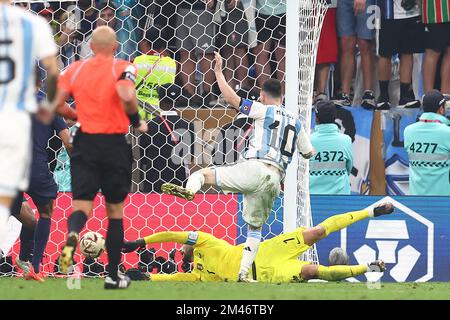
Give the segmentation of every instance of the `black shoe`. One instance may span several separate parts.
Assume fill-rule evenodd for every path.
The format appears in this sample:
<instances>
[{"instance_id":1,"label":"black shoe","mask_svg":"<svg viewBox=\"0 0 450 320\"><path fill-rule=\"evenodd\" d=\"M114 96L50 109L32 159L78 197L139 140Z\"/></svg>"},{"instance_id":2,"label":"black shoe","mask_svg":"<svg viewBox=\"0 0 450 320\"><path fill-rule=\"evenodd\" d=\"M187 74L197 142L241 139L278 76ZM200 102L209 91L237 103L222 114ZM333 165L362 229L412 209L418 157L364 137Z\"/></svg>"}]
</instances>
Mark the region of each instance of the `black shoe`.
<instances>
[{"instance_id":1,"label":"black shoe","mask_svg":"<svg viewBox=\"0 0 450 320\"><path fill-rule=\"evenodd\" d=\"M118 275L118 276L117 280L113 280L112 278L108 276L105 278L104 289L125 289L129 287L131 283L131 279L128 276L124 275Z\"/></svg>"},{"instance_id":2,"label":"black shoe","mask_svg":"<svg viewBox=\"0 0 450 320\"><path fill-rule=\"evenodd\" d=\"M411 108L420 108L421 104L419 100L416 100L414 95L411 91L411 94L405 97L401 97L399 103L398 107Z\"/></svg>"},{"instance_id":3,"label":"black shoe","mask_svg":"<svg viewBox=\"0 0 450 320\"><path fill-rule=\"evenodd\" d=\"M381 96L377 99L377 103L376 108L378 110L390 110L391 106L391 104L388 96Z\"/></svg>"},{"instance_id":4,"label":"black shoe","mask_svg":"<svg viewBox=\"0 0 450 320\"><path fill-rule=\"evenodd\" d=\"M373 216L376 217L383 215L390 214L394 212L394 207L392 203L387 202L379 205L373 208Z\"/></svg>"},{"instance_id":5,"label":"black shoe","mask_svg":"<svg viewBox=\"0 0 450 320\"><path fill-rule=\"evenodd\" d=\"M326 94L325 93L321 93L317 95L316 95L314 99L313 105L317 105L316 104L321 101L325 101L329 99L328 98Z\"/></svg>"},{"instance_id":6,"label":"black shoe","mask_svg":"<svg viewBox=\"0 0 450 320\"><path fill-rule=\"evenodd\" d=\"M352 101L350 99L349 95L345 93L339 93L333 100L333 102L338 106L351 106Z\"/></svg>"},{"instance_id":7,"label":"black shoe","mask_svg":"<svg viewBox=\"0 0 450 320\"><path fill-rule=\"evenodd\" d=\"M374 110L377 106L376 100L374 95L373 91L369 90L366 90L362 98L362 107L369 110Z\"/></svg>"}]
</instances>

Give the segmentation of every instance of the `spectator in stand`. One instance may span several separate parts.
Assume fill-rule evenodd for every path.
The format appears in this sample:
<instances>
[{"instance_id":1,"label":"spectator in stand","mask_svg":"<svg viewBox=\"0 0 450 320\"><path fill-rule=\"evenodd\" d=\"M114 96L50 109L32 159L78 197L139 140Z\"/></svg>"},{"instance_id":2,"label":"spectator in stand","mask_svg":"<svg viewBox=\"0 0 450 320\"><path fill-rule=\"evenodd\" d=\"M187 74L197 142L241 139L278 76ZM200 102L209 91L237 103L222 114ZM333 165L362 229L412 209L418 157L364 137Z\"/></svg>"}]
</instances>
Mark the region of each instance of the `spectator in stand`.
<instances>
[{"instance_id":1,"label":"spectator in stand","mask_svg":"<svg viewBox=\"0 0 450 320\"><path fill-rule=\"evenodd\" d=\"M220 26L220 30L216 44L220 49L222 56L226 57L226 67L224 71L226 79L229 79L231 87L238 91L248 92L251 87L248 76L248 72L249 64L248 60L249 28L250 28L245 14L243 5L240 0L218 0L216 11L216 15L220 16L219 20Z\"/></svg>"},{"instance_id":2,"label":"spectator in stand","mask_svg":"<svg viewBox=\"0 0 450 320\"><path fill-rule=\"evenodd\" d=\"M60 54L58 57L58 63L61 70L68 66L71 63L80 59L81 41L82 35L77 31L76 26L76 18L73 12L64 12L60 17L60 25L61 31L57 34L56 39L56 43L60 50Z\"/></svg>"},{"instance_id":3,"label":"spectator in stand","mask_svg":"<svg viewBox=\"0 0 450 320\"><path fill-rule=\"evenodd\" d=\"M53 34L57 34L60 30L60 26L57 19L56 18L56 14L54 10L50 7L46 8L45 8L39 11L38 14L46 19L51 27L53 32Z\"/></svg>"},{"instance_id":4,"label":"spectator in stand","mask_svg":"<svg viewBox=\"0 0 450 320\"><path fill-rule=\"evenodd\" d=\"M129 58L131 60L137 56L138 52L137 52L139 40L142 39L142 32L138 28L139 14L141 14L140 8L137 7L139 2L138 0L111 0L112 4L116 7L116 15L117 23L121 25L118 33L118 38L121 43L125 46L129 48L131 54ZM133 48L135 52L131 52L131 48Z\"/></svg>"},{"instance_id":5,"label":"spectator in stand","mask_svg":"<svg viewBox=\"0 0 450 320\"><path fill-rule=\"evenodd\" d=\"M255 22L257 31L257 45L254 49L256 60L257 85L260 89L263 83L268 79L274 76L281 82L283 87L282 92L284 92L285 60L286 22L286 0L256 0L256 18ZM277 66L274 70L270 70L273 63ZM274 53L276 61L270 59Z\"/></svg>"},{"instance_id":6,"label":"spectator in stand","mask_svg":"<svg viewBox=\"0 0 450 320\"><path fill-rule=\"evenodd\" d=\"M424 91L428 92L434 88L438 61L442 53L443 56L440 73L441 79L441 93L450 94L450 0L422 0L422 22L426 25L425 40L426 51L423 66Z\"/></svg>"},{"instance_id":7,"label":"spectator in stand","mask_svg":"<svg viewBox=\"0 0 450 320\"><path fill-rule=\"evenodd\" d=\"M181 0L177 7L177 24L176 35L177 47L180 51L181 71L179 75L182 85L191 98L189 103L199 105L208 105L214 95L211 93L212 85L215 81L214 73L211 68L212 64L214 48L214 41L216 30L213 18L213 13L215 6L215 0ZM195 83L196 64L198 63L203 79L201 82L203 91L201 96L197 94Z\"/></svg>"},{"instance_id":8,"label":"spectator in stand","mask_svg":"<svg viewBox=\"0 0 450 320\"><path fill-rule=\"evenodd\" d=\"M337 0L333 0L330 4L324 19L319 41L316 68L317 75L316 78L316 95L314 101L316 102L330 99L326 91L331 65L337 63L338 55L337 33L336 28L336 10Z\"/></svg>"},{"instance_id":9,"label":"spectator in stand","mask_svg":"<svg viewBox=\"0 0 450 320\"><path fill-rule=\"evenodd\" d=\"M167 48L167 43L164 39L166 38L163 30L153 26L146 32L146 36L139 44L139 50L144 53L134 59L134 64L138 71L136 82L136 87L137 97L140 102L140 112L141 118L148 121L153 118L151 113L142 108L142 105L148 104L154 109L159 109L160 100L158 93L158 87L165 85L174 84L176 75L177 65L175 60L171 58Z\"/></svg>"},{"instance_id":10,"label":"spectator in stand","mask_svg":"<svg viewBox=\"0 0 450 320\"><path fill-rule=\"evenodd\" d=\"M400 57L400 66L399 70L400 78L400 96L399 107L414 108L420 108L420 101L416 100L412 85L413 59L413 53L423 53L424 27L420 20L420 10L415 0L379 0L379 4L381 11L381 27L379 32L378 47L378 54L380 57L378 64L380 95L377 100L377 108L383 110L388 110L391 106L388 89L392 70L392 56L398 54Z\"/></svg>"},{"instance_id":11,"label":"spectator in stand","mask_svg":"<svg viewBox=\"0 0 450 320\"><path fill-rule=\"evenodd\" d=\"M376 108L376 100L373 91L373 80L372 78L373 58L374 60L371 43L374 33L374 26L369 26L369 18L368 7L374 5L375 0L338 0L337 5L337 29L340 40L341 53L340 58L340 66L341 88L340 92L335 99L336 104L342 106L350 106L352 103L350 96L352 80L355 72L356 59L355 58L355 49L357 44L361 57L361 65L363 77L363 84L365 92L362 97L362 106L369 109Z\"/></svg>"},{"instance_id":12,"label":"spectator in stand","mask_svg":"<svg viewBox=\"0 0 450 320\"><path fill-rule=\"evenodd\" d=\"M79 23L79 32L83 35L83 39L90 35L92 31L95 27L95 22L98 16L98 11L95 6L95 0L78 0L78 8L81 19Z\"/></svg>"},{"instance_id":13,"label":"spectator in stand","mask_svg":"<svg viewBox=\"0 0 450 320\"><path fill-rule=\"evenodd\" d=\"M107 25L115 30L118 39L119 47L116 53L115 57L126 60L130 60L132 56L136 54L137 50L135 44L137 43L133 35L121 27L121 23L115 18L116 8L111 2L102 2L98 7L99 14L96 23L96 27ZM92 51L89 45L92 35L91 33L80 45L80 56L85 59L93 55ZM132 38L128 37L132 36Z\"/></svg>"}]
</instances>

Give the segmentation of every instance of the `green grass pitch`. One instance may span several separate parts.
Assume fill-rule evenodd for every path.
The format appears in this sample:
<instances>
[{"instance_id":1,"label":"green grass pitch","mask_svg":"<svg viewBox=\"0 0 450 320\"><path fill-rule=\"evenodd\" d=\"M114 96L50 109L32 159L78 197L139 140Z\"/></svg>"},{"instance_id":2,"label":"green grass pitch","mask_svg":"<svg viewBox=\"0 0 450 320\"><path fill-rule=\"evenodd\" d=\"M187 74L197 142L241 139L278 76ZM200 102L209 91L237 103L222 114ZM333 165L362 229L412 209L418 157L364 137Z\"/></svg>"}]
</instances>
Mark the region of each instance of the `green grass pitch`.
<instances>
[{"instance_id":1,"label":"green grass pitch","mask_svg":"<svg viewBox=\"0 0 450 320\"><path fill-rule=\"evenodd\" d=\"M312 283L270 284L256 283L252 284L242 283L199 283L137 282L133 282L127 290L120 290L108 291L103 289L103 279L81 279L81 289L68 290L66 279L47 279L45 283L28 282L21 278L0 278L0 299L63 299L67 300L74 299L154 299L180 300L189 299L224 300L233 299L244 300L248 299L259 300L294 299L298 300L315 299L356 299L360 300L373 299L450 299L450 283L439 282L421 283L382 283L380 289L369 289L365 283L350 283L346 282L330 283Z\"/></svg>"}]
</instances>

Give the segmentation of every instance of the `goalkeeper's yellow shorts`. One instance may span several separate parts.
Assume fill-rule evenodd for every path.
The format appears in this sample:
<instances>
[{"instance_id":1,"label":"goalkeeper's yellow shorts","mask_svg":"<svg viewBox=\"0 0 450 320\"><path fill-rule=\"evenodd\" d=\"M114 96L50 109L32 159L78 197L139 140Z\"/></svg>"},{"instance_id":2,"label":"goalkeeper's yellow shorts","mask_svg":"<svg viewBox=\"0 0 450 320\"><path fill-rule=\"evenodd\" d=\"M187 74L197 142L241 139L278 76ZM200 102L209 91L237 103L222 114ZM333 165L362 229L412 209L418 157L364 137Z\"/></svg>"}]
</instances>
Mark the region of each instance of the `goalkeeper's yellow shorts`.
<instances>
[{"instance_id":1,"label":"goalkeeper's yellow shorts","mask_svg":"<svg viewBox=\"0 0 450 320\"><path fill-rule=\"evenodd\" d=\"M305 244L302 233L305 228L297 228L295 231L282 234L271 239L265 241L261 243L255 262L256 270L256 279L260 282L271 282L275 283L284 282L295 282L300 281L300 276L301 270L304 265L310 264L309 262L298 260L298 257L311 247Z\"/></svg>"}]
</instances>

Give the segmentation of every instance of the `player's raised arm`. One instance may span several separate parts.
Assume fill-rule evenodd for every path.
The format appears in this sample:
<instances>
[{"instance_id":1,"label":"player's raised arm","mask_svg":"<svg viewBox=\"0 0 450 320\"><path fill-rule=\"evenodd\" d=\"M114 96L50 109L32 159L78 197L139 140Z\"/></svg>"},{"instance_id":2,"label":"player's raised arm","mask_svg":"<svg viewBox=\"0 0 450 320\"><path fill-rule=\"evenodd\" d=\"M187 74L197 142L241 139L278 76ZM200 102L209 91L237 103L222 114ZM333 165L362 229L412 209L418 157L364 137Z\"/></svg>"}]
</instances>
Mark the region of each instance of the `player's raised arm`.
<instances>
[{"instance_id":1,"label":"player's raised arm","mask_svg":"<svg viewBox=\"0 0 450 320\"><path fill-rule=\"evenodd\" d=\"M241 99L236 93L229 85L226 80L222 70L223 60L221 56L218 52L215 52L215 63L214 70L218 84L220 90L223 95L225 100L230 106L239 111Z\"/></svg>"}]
</instances>

